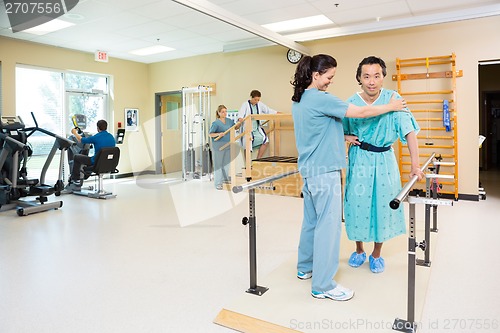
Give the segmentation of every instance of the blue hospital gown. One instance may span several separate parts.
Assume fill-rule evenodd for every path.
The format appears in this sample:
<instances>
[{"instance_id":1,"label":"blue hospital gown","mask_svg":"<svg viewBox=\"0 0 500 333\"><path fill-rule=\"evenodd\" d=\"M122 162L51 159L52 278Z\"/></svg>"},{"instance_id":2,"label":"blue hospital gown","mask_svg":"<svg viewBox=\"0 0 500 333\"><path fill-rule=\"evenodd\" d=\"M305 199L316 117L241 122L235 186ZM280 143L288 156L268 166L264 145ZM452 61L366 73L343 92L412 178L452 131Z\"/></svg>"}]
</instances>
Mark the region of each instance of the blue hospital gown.
<instances>
[{"instance_id":1,"label":"blue hospital gown","mask_svg":"<svg viewBox=\"0 0 500 333\"><path fill-rule=\"evenodd\" d=\"M349 148L344 203L344 213L346 232L350 240L368 242L383 242L406 232L403 204L396 210L390 208L389 203L401 190L401 180L397 161L393 149L383 152L370 152L353 145ZM405 112L391 112L379 116L367 118L343 118L344 134L357 135L360 142L366 142L375 146L384 147L392 145L398 138L405 144L407 134L413 131L418 132L419 126L411 113ZM389 102L394 91L382 89L379 97L372 105L381 105ZM347 102L360 106L368 105L357 93L349 98Z\"/></svg>"}]
</instances>

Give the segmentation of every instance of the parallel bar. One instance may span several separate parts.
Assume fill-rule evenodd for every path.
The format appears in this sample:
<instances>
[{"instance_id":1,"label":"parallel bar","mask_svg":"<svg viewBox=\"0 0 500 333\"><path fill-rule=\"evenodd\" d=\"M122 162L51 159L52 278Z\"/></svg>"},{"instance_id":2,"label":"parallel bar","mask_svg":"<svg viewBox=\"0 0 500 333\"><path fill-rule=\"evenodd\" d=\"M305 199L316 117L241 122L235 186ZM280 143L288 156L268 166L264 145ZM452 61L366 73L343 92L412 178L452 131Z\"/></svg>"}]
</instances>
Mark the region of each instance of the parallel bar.
<instances>
[{"instance_id":1,"label":"parallel bar","mask_svg":"<svg viewBox=\"0 0 500 333\"><path fill-rule=\"evenodd\" d=\"M241 192L246 189L252 189L261 185L289 176L295 174L299 172L298 170L293 170L295 171L292 171L264 178L251 182L249 182L245 184L234 186L233 187L232 192L237 193Z\"/></svg>"},{"instance_id":2,"label":"parallel bar","mask_svg":"<svg viewBox=\"0 0 500 333\"><path fill-rule=\"evenodd\" d=\"M393 209L398 209L400 204L408 195L411 189L418 179L418 175L416 175L412 177L410 181L406 183L406 184L400 192L390 203L390 207ZM435 153L432 153L428 160L425 162L421 169L425 170L435 156Z\"/></svg>"},{"instance_id":3,"label":"parallel bar","mask_svg":"<svg viewBox=\"0 0 500 333\"><path fill-rule=\"evenodd\" d=\"M242 192L245 188L249 190L249 217L242 220L244 225L249 224L249 252L250 274L250 287L245 292L259 296L262 296L269 288L257 285L257 260L256 237L256 229L255 188L266 183L276 180L298 173L298 169L290 172L275 175L242 185L233 186L233 192L236 193Z\"/></svg>"}]
</instances>

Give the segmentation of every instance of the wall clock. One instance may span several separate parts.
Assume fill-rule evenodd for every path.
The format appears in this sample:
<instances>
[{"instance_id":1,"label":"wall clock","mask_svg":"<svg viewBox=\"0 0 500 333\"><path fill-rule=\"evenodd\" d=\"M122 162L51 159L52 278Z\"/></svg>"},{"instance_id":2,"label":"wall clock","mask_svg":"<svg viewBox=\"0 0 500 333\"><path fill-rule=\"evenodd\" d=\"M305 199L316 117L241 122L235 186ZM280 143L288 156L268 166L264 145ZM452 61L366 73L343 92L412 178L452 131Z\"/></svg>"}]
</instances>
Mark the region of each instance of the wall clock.
<instances>
[{"instance_id":1,"label":"wall clock","mask_svg":"<svg viewBox=\"0 0 500 333\"><path fill-rule=\"evenodd\" d=\"M299 52L295 50L289 49L287 52L287 59L290 63L295 64L297 64L301 59L303 55Z\"/></svg>"}]
</instances>

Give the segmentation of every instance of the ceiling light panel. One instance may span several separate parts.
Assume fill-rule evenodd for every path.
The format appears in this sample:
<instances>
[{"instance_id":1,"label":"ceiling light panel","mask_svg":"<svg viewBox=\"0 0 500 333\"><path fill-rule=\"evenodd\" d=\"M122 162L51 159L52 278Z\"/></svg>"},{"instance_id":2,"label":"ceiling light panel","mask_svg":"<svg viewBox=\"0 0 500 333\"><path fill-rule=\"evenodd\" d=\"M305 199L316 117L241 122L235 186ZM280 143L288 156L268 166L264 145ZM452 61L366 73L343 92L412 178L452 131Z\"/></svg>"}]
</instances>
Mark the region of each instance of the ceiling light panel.
<instances>
[{"instance_id":1,"label":"ceiling light panel","mask_svg":"<svg viewBox=\"0 0 500 333\"><path fill-rule=\"evenodd\" d=\"M152 46L140 49L130 51L129 53L141 56L145 56L173 51L175 49L161 45L155 45L153 46Z\"/></svg>"},{"instance_id":2,"label":"ceiling light panel","mask_svg":"<svg viewBox=\"0 0 500 333\"><path fill-rule=\"evenodd\" d=\"M50 21L40 25L33 27L32 28L23 30L26 33L28 33L36 35L43 35L60 30L73 26L75 24L69 22L57 19L54 19Z\"/></svg>"},{"instance_id":3,"label":"ceiling light panel","mask_svg":"<svg viewBox=\"0 0 500 333\"><path fill-rule=\"evenodd\" d=\"M268 29L279 33L283 32L303 30L321 26L330 25L334 23L324 15L317 15L315 16L306 17L295 19L263 25L262 26Z\"/></svg>"}]
</instances>

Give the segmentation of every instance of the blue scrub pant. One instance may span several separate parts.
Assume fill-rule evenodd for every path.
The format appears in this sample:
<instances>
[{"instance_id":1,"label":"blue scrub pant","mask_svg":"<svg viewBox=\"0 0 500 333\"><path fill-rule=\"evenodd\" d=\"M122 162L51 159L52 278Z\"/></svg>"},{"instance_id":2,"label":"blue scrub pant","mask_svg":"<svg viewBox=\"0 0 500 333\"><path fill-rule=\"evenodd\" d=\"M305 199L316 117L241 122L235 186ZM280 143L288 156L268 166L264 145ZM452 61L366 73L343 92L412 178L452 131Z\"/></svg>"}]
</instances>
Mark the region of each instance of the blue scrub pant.
<instances>
[{"instance_id":1,"label":"blue scrub pant","mask_svg":"<svg viewBox=\"0 0 500 333\"><path fill-rule=\"evenodd\" d=\"M230 156L230 151L229 147L221 151L220 152L218 147L212 147L212 158L214 166L214 181L215 187L222 186L223 182L230 180L229 169L230 161L231 163Z\"/></svg>"},{"instance_id":2,"label":"blue scrub pant","mask_svg":"<svg viewBox=\"0 0 500 333\"><path fill-rule=\"evenodd\" d=\"M337 284L333 279L338 269L342 216L342 203L341 176L340 171L334 171L316 176L310 177L304 179L303 193L304 199L304 214L298 252L298 259L297 270L304 272L313 272L312 281L312 290L320 292L328 291L335 288Z\"/></svg>"}]
</instances>

